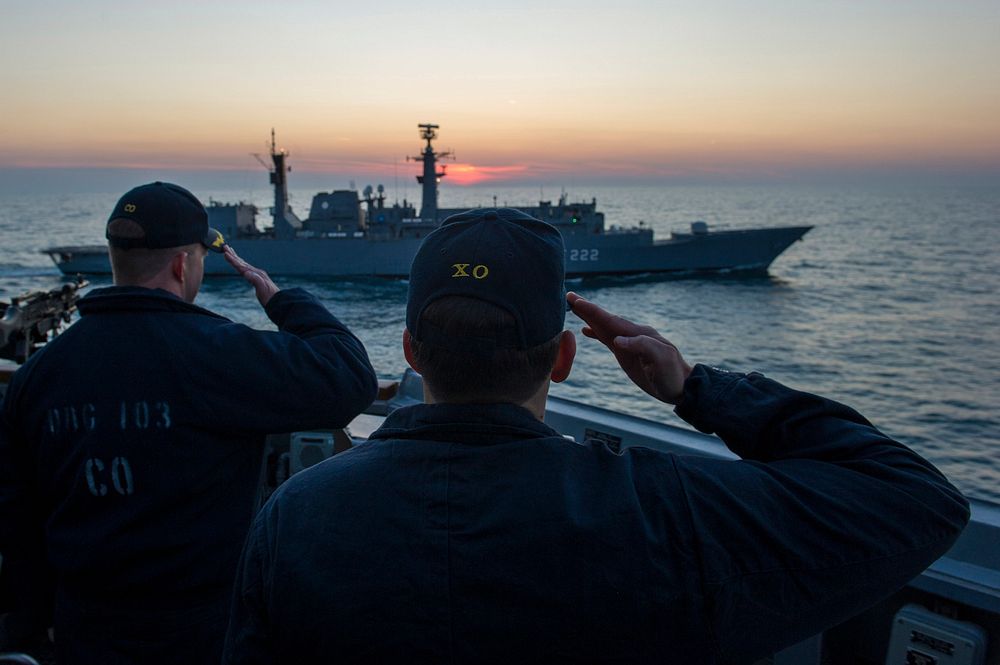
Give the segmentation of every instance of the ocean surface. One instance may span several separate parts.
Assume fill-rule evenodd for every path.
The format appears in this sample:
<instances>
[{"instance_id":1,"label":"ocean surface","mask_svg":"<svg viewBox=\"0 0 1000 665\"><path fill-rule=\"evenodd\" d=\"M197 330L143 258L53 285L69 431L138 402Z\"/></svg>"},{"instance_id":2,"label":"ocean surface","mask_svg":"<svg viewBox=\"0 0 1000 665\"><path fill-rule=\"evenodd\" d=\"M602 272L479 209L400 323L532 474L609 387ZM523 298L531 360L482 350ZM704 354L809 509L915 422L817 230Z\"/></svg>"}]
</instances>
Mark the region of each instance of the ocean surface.
<instances>
[{"instance_id":1,"label":"ocean surface","mask_svg":"<svg viewBox=\"0 0 1000 665\"><path fill-rule=\"evenodd\" d=\"M650 224L660 237L700 219L715 228L810 224L816 228L777 259L768 276L749 278L601 278L570 283L569 288L619 314L653 326L678 345L686 359L742 371L757 370L788 385L828 396L854 406L885 432L924 453L969 495L1000 504L1000 188L872 186L768 186L579 187L568 193L572 201L596 197L609 225ZM56 244L102 243L105 218L121 192L65 195L55 191L49 194L0 194L0 299L60 284L61 276L39 249ZM280 286L301 286L314 292L361 337L382 377L399 377L405 365L400 346L407 286L404 281L276 279ZM578 357L571 378L552 389L554 394L652 419L684 425L670 410L631 385L603 347L580 336ZM215 278L205 282L197 303L252 326L272 329L248 287L238 279ZM504 205L533 204L541 194L538 188L462 188L442 186L441 206ZM266 211L271 195L264 179L259 189L215 192L183 182L204 200L253 202ZM313 191L291 190L293 209L305 218ZM570 313L567 325L578 330L579 324ZM93 279L92 286L108 285L109 279ZM557 190L544 192L545 198L559 198Z\"/></svg>"}]
</instances>

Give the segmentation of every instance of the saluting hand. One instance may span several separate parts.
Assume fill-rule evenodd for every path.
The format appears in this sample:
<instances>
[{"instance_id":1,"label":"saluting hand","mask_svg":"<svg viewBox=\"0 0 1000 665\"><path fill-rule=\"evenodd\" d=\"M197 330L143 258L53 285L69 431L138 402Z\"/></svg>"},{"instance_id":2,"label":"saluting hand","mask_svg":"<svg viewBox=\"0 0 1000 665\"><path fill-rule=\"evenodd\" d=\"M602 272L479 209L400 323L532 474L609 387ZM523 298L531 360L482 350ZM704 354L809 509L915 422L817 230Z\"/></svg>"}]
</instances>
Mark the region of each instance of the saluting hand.
<instances>
[{"instance_id":1,"label":"saluting hand","mask_svg":"<svg viewBox=\"0 0 1000 665\"><path fill-rule=\"evenodd\" d=\"M225 245L224 256L228 263L249 283L254 287L259 301L262 306L266 306L271 297L279 291L279 289L264 270L254 267L238 256L231 246Z\"/></svg>"},{"instance_id":2,"label":"saluting hand","mask_svg":"<svg viewBox=\"0 0 1000 665\"><path fill-rule=\"evenodd\" d=\"M650 326L640 325L613 314L569 291L567 298L574 313L587 324L582 329L583 335L601 342L610 349L629 378L644 391L663 402L676 404L682 396L684 382L692 369L684 360L677 348Z\"/></svg>"}]
</instances>

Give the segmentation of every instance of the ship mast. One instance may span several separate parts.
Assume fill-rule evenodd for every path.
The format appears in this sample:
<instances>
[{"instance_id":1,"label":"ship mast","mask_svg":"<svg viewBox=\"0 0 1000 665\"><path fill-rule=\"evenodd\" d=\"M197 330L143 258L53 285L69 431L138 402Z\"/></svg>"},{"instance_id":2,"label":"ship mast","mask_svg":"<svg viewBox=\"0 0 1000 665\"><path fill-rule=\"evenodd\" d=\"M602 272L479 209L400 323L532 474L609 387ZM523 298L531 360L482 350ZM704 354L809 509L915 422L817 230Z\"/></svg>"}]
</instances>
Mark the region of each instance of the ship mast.
<instances>
[{"instance_id":1,"label":"ship mast","mask_svg":"<svg viewBox=\"0 0 1000 665\"><path fill-rule=\"evenodd\" d=\"M288 202L287 183L287 173L292 169L285 163L289 153L285 150L278 150L276 146L275 129L271 129L270 156L272 165L268 165L256 152L253 156L270 171L270 182L274 189L274 205L272 209L273 225L276 238L283 239L294 238L296 230L301 227L301 222L291 210Z\"/></svg>"},{"instance_id":2,"label":"ship mast","mask_svg":"<svg viewBox=\"0 0 1000 665\"><path fill-rule=\"evenodd\" d=\"M426 140L426 145L421 155L407 158L423 163L423 174L416 176L418 183L422 184L422 202L420 214L421 219L433 221L437 220L437 196L438 192L437 185L442 177L446 177L446 171L443 165L440 171L437 171L437 160L454 156L451 151L439 153L434 152L431 141L437 138L438 124L418 124L421 138Z\"/></svg>"}]
</instances>

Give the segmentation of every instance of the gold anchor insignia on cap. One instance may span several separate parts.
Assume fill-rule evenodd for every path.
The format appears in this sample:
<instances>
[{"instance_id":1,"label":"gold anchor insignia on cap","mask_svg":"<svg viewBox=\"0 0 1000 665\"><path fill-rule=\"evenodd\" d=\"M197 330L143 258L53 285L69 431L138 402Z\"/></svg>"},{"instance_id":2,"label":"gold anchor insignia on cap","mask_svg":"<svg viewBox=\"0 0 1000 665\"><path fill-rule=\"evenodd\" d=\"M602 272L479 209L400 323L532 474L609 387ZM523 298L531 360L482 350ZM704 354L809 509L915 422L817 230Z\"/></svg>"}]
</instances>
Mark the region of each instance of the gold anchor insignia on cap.
<instances>
[{"instance_id":1,"label":"gold anchor insignia on cap","mask_svg":"<svg viewBox=\"0 0 1000 665\"><path fill-rule=\"evenodd\" d=\"M124 211L127 212L131 213L136 211L136 205L131 203L128 203L124 205Z\"/></svg>"}]
</instances>

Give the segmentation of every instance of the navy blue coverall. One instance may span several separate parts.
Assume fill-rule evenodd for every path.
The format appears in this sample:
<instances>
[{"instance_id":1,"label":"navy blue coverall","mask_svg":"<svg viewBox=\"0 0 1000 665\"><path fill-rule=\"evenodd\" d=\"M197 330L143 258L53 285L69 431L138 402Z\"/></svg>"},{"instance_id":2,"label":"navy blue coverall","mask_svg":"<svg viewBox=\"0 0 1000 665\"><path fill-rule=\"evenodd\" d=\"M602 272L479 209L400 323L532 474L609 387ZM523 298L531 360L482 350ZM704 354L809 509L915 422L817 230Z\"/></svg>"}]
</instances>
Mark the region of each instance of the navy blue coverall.
<instances>
[{"instance_id":1,"label":"navy blue coverall","mask_svg":"<svg viewBox=\"0 0 1000 665\"><path fill-rule=\"evenodd\" d=\"M748 663L854 615L899 588L947 550L969 519L968 502L928 461L880 432L853 409L821 397L793 390L757 374L732 374L697 365L686 382L678 414L704 432L714 432L743 460L729 461L628 447L619 455L602 444L570 442L517 405L420 405L397 410L367 442L295 476L279 489L257 516L242 557L224 659L225 663Z\"/></svg>"},{"instance_id":2,"label":"navy blue coverall","mask_svg":"<svg viewBox=\"0 0 1000 665\"><path fill-rule=\"evenodd\" d=\"M343 427L374 399L378 383L362 343L312 296L301 289L282 290L272 297L264 309L279 331L258 331L187 303L167 292L136 287L110 287L93 291L78 303L81 319L16 371L4 399L0 424L0 550L4 557L1 575L27 611L41 612L54 595L55 640L61 663L218 663L225 630L235 568L255 508L265 435L302 429Z\"/></svg>"}]
</instances>

